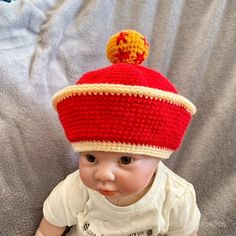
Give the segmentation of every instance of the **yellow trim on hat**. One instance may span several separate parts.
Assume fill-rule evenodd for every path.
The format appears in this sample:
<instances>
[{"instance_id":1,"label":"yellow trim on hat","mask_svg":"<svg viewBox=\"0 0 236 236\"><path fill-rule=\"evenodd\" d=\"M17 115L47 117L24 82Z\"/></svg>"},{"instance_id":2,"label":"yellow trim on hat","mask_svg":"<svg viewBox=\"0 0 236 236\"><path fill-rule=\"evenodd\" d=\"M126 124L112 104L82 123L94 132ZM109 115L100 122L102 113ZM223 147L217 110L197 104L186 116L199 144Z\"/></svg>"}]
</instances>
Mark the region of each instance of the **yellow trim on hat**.
<instances>
[{"instance_id":1,"label":"yellow trim on hat","mask_svg":"<svg viewBox=\"0 0 236 236\"><path fill-rule=\"evenodd\" d=\"M59 91L53 96L52 101L55 110L57 110L57 104L62 101L68 98L78 95L87 95L85 94L93 95L97 95L97 94L101 95L105 94L106 95L110 94L113 95L123 95L138 96L153 99L164 100L174 104L178 106L183 106L186 110L192 114L196 113L196 108L193 103L186 98L178 94L174 94L174 93L161 90L142 86L123 85L117 84L81 84L69 86Z\"/></svg>"},{"instance_id":2,"label":"yellow trim on hat","mask_svg":"<svg viewBox=\"0 0 236 236\"><path fill-rule=\"evenodd\" d=\"M83 141L81 142L74 142L73 141L72 146L75 152L97 151L114 152L123 153L127 153L135 155L145 155L163 159L168 159L172 153L174 151L169 149L151 146L145 145L128 144L124 143L116 142L111 142L87 141Z\"/></svg>"}]
</instances>

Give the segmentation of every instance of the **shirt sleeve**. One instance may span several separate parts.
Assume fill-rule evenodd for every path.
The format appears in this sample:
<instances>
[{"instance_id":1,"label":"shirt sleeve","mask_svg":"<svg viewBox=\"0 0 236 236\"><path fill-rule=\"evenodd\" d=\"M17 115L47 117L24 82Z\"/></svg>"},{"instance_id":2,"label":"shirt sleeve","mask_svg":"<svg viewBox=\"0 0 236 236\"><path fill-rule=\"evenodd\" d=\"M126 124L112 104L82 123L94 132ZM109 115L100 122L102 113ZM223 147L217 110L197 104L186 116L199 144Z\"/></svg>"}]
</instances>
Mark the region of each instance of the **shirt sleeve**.
<instances>
[{"instance_id":1,"label":"shirt sleeve","mask_svg":"<svg viewBox=\"0 0 236 236\"><path fill-rule=\"evenodd\" d=\"M77 216L83 209L88 197L85 188L80 179L78 170L70 175L56 186L45 201L43 207L43 212L45 219L54 225L59 226L69 226L77 224Z\"/></svg>"},{"instance_id":2,"label":"shirt sleeve","mask_svg":"<svg viewBox=\"0 0 236 236\"><path fill-rule=\"evenodd\" d=\"M192 185L190 184L189 184L182 196L178 199L176 203L173 207L170 212L169 224L169 229L167 233L168 236L188 236L195 231L199 230L198 229L201 214L196 203L196 198L195 191Z\"/></svg>"}]
</instances>

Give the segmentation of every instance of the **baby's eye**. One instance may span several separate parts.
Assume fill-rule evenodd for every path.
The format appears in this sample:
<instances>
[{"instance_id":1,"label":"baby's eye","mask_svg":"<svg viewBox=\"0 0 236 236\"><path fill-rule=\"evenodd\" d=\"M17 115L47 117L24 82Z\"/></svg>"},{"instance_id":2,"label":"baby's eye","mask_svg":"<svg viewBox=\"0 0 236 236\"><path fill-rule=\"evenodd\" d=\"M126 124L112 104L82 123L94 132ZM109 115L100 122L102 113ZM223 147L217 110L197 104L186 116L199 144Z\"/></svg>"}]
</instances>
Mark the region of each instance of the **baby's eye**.
<instances>
[{"instance_id":1,"label":"baby's eye","mask_svg":"<svg viewBox=\"0 0 236 236\"><path fill-rule=\"evenodd\" d=\"M124 156L120 157L119 163L124 164L122 165L127 165L132 163L134 160L132 157L128 156Z\"/></svg>"},{"instance_id":2,"label":"baby's eye","mask_svg":"<svg viewBox=\"0 0 236 236\"><path fill-rule=\"evenodd\" d=\"M90 154L87 154L86 157L87 161L91 163L95 162L96 161L96 157Z\"/></svg>"}]
</instances>

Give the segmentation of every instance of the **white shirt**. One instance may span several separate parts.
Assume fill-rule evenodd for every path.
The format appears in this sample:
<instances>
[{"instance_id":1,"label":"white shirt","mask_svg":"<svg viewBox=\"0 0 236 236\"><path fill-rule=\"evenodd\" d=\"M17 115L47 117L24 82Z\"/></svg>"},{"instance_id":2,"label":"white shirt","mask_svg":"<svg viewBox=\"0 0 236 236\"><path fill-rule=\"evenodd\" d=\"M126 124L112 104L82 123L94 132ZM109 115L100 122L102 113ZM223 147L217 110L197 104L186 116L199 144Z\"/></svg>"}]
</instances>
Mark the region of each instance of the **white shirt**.
<instances>
[{"instance_id":1,"label":"white shirt","mask_svg":"<svg viewBox=\"0 0 236 236\"><path fill-rule=\"evenodd\" d=\"M196 203L195 191L192 185L182 178L174 173L161 162L159 162L158 170L153 183L148 192L137 202L131 205L123 207L119 207L112 204L103 196L97 192L87 188L82 182L78 170L71 174L63 181L57 185L46 200L43 207L44 217L51 223L58 226L75 226L68 235L79 236L85 235L100 236L155 236L159 234L166 234L169 236L187 236L197 229L200 219L200 213Z\"/></svg>"}]
</instances>

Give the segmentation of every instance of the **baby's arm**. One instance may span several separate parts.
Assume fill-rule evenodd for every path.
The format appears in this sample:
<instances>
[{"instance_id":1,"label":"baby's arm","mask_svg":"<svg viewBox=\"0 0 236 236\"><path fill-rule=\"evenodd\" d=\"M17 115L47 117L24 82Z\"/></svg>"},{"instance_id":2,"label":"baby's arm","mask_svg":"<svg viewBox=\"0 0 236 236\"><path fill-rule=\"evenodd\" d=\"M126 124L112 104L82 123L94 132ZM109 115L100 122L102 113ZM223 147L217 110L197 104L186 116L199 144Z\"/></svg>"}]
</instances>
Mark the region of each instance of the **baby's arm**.
<instances>
[{"instance_id":1,"label":"baby's arm","mask_svg":"<svg viewBox=\"0 0 236 236\"><path fill-rule=\"evenodd\" d=\"M195 232L189 235L190 236L197 236L197 232Z\"/></svg>"},{"instance_id":2,"label":"baby's arm","mask_svg":"<svg viewBox=\"0 0 236 236\"><path fill-rule=\"evenodd\" d=\"M188 236L197 236L197 235L199 228L199 224L198 227Z\"/></svg>"},{"instance_id":3,"label":"baby's arm","mask_svg":"<svg viewBox=\"0 0 236 236\"><path fill-rule=\"evenodd\" d=\"M36 232L35 236L61 236L65 230L66 227L62 227L56 226L50 223L43 217L42 221L41 222L37 231Z\"/></svg>"}]
</instances>

